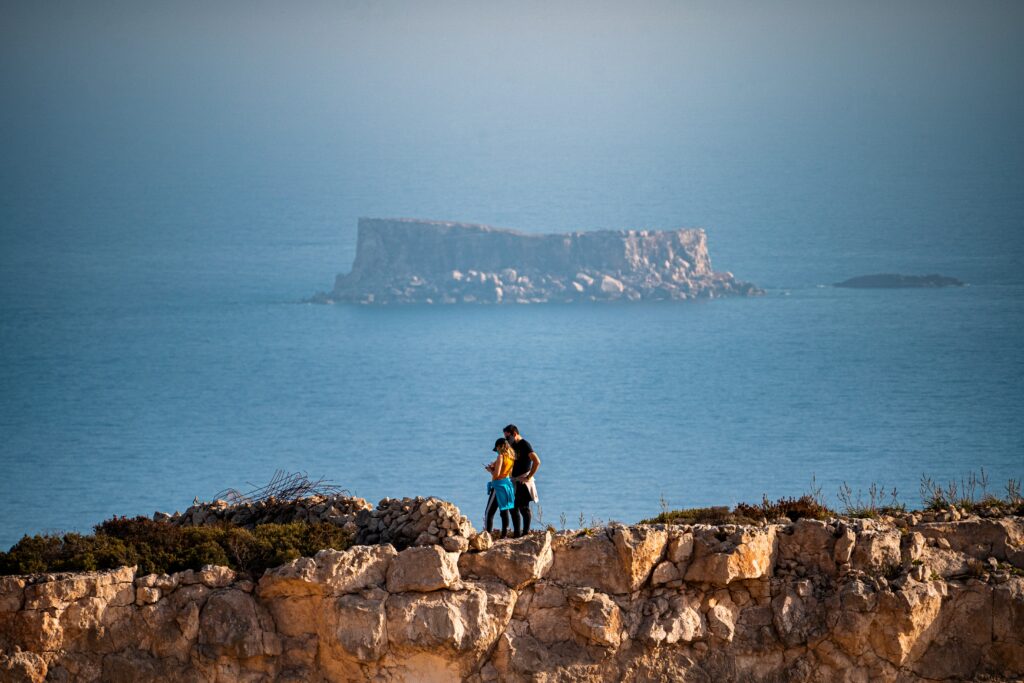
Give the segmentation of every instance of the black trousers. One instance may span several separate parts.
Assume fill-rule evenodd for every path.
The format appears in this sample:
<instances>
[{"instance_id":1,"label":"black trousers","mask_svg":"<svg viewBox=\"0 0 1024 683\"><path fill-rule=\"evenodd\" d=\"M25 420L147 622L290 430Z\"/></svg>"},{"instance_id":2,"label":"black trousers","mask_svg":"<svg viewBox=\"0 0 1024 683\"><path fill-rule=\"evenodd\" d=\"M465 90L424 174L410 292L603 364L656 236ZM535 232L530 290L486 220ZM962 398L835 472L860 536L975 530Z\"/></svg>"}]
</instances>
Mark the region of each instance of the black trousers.
<instances>
[{"instance_id":1,"label":"black trousers","mask_svg":"<svg viewBox=\"0 0 1024 683\"><path fill-rule=\"evenodd\" d=\"M514 530L514 536L520 536L529 533L532 519L532 513L529 505L532 500L529 490L526 485L520 482L515 482L515 506L512 510L512 519Z\"/></svg>"},{"instance_id":2,"label":"black trousers","mask_svg":"<svg viewBox=\"0 0 1024 683\"><path fill-rule=\"evenodd\" d=\"M498 504L494 490L489 492L488 501L485 512L485 529L488 533L492 532L494 515L498 510ZM502 527L502 537L507 535L510 514L508 510L500 510L500 516ZM514 535L519 535L519 519L514 516Z\"/></svg>"}]
</instances>

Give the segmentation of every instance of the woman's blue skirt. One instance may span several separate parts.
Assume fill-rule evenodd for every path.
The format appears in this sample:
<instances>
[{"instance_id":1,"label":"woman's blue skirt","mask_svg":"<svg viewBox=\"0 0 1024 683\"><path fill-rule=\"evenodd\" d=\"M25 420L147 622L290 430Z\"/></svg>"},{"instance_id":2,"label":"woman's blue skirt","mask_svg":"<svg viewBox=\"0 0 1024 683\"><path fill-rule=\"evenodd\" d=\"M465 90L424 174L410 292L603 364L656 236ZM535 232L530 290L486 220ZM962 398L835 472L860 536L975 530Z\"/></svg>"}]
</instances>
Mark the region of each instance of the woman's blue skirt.
<instances>
[{"instance_id":1,"label":"woman's blue skirt","mask_svg":"<svg viewBox=\"0 0 1024 683\"><path fill-rule=\"evenodd\" d=\"M487 487L489 493L493 492L497 502L499 510L508 510L514 508L515 496L515 491L514 486L510 478L507 477L502 479L488 482Z\"/></svg>"}]
</instances>

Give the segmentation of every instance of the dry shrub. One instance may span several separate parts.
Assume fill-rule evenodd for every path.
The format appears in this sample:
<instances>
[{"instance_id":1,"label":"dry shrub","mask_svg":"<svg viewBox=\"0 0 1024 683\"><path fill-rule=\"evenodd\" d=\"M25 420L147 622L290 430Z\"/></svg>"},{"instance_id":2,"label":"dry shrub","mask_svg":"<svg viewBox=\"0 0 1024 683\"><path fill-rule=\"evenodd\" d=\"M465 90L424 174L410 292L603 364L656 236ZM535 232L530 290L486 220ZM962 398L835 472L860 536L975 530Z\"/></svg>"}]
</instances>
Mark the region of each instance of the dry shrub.
<instances>
[{"instance_id":1,"label":"dry shrub","mask_svg":"<svg viewBox=\"0 0 1024 683\"><path fill-rule=\"evenodd\" d=\"M781 517L785 517L793 521L803 518L823 520L836 516L834 512L822 504L811 495L804 495L798 498L787 497L771 502L765 495L760 504L739 503L733 512L738 516L754 519L764 518L770 521Z\"/></svg>"},{"instance_id":2,"label":"dry shrub","mask_svg":"<svg viewBox=\"0 0 1024 683\"><path fill-rule=\"evenodd\" d=\"M310 556L324 548L347 549L352 543L351 535L333 524L296 522L285 524L264 524L249 530L227 524L199 527L180 527L142 517L116 517L97 525L93 535L75 534L25 536L6 553L0 552L0 574L25 574L64 571L102 570L135 565L141 574L166 573L199 568L208 564L224 566L258 577L264 570L303 556Z\"/></svg>"}]
</instances>

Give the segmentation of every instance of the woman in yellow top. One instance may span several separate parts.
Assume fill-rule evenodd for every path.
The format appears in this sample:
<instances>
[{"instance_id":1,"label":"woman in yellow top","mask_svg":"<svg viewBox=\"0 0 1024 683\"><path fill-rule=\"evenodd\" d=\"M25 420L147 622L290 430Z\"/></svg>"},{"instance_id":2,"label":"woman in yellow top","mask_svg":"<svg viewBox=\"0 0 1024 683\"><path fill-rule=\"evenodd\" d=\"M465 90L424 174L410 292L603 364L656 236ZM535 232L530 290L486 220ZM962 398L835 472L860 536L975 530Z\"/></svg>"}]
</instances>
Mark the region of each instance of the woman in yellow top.
<instances>
[{"instance_id":1,"label":"woman in yellow top","mask_svg":"<svg viewBox=\"0 0 1024 683\"><path fill-rule=\"evenodd\" d=\"M483 466L491 475L492 479L487 484L488 496L488 501L485 513L485 529L489 534L492 530L495 511L499 511L502 525L501 538L507 537L509 518L509 510L514 507L515 497L515 489L510 476L515 457L515 453L511 446L505 438L498 438L495 443L493 450L497 455L494 461Z\"/></svg>"}]
</instances>

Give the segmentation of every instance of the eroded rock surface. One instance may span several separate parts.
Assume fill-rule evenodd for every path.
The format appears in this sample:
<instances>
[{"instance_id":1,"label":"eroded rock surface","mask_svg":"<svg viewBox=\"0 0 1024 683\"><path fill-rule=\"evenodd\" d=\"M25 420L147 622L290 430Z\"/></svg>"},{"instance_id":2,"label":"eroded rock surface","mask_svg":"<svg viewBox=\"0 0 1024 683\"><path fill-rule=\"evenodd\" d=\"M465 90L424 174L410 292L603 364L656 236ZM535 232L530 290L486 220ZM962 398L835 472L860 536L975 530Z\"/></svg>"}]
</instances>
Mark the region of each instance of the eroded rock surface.
<instances>
[{"instance_id":1,"label":"eroded rock surface","mask_svg":"<svg viewBox=\"0 0 1024 683\"><path fill-rule=\"evenodd\" d=\"M361 545L343 551L327 550L268 571L256 581L219 566L165 576L139 576L129 567L107 572L0 578L0 681L448 681L799 681L814 682L1014 680L1024 677L1024 577L1020 563L1024 524L1020 518L982 519L968 517L959 520L893 525L867 520L808 521L767 526L616 526L584 532L540 532L524 539L461 543L414 545L400 551L389 545Z\"/></svg>"}]
</instances>

